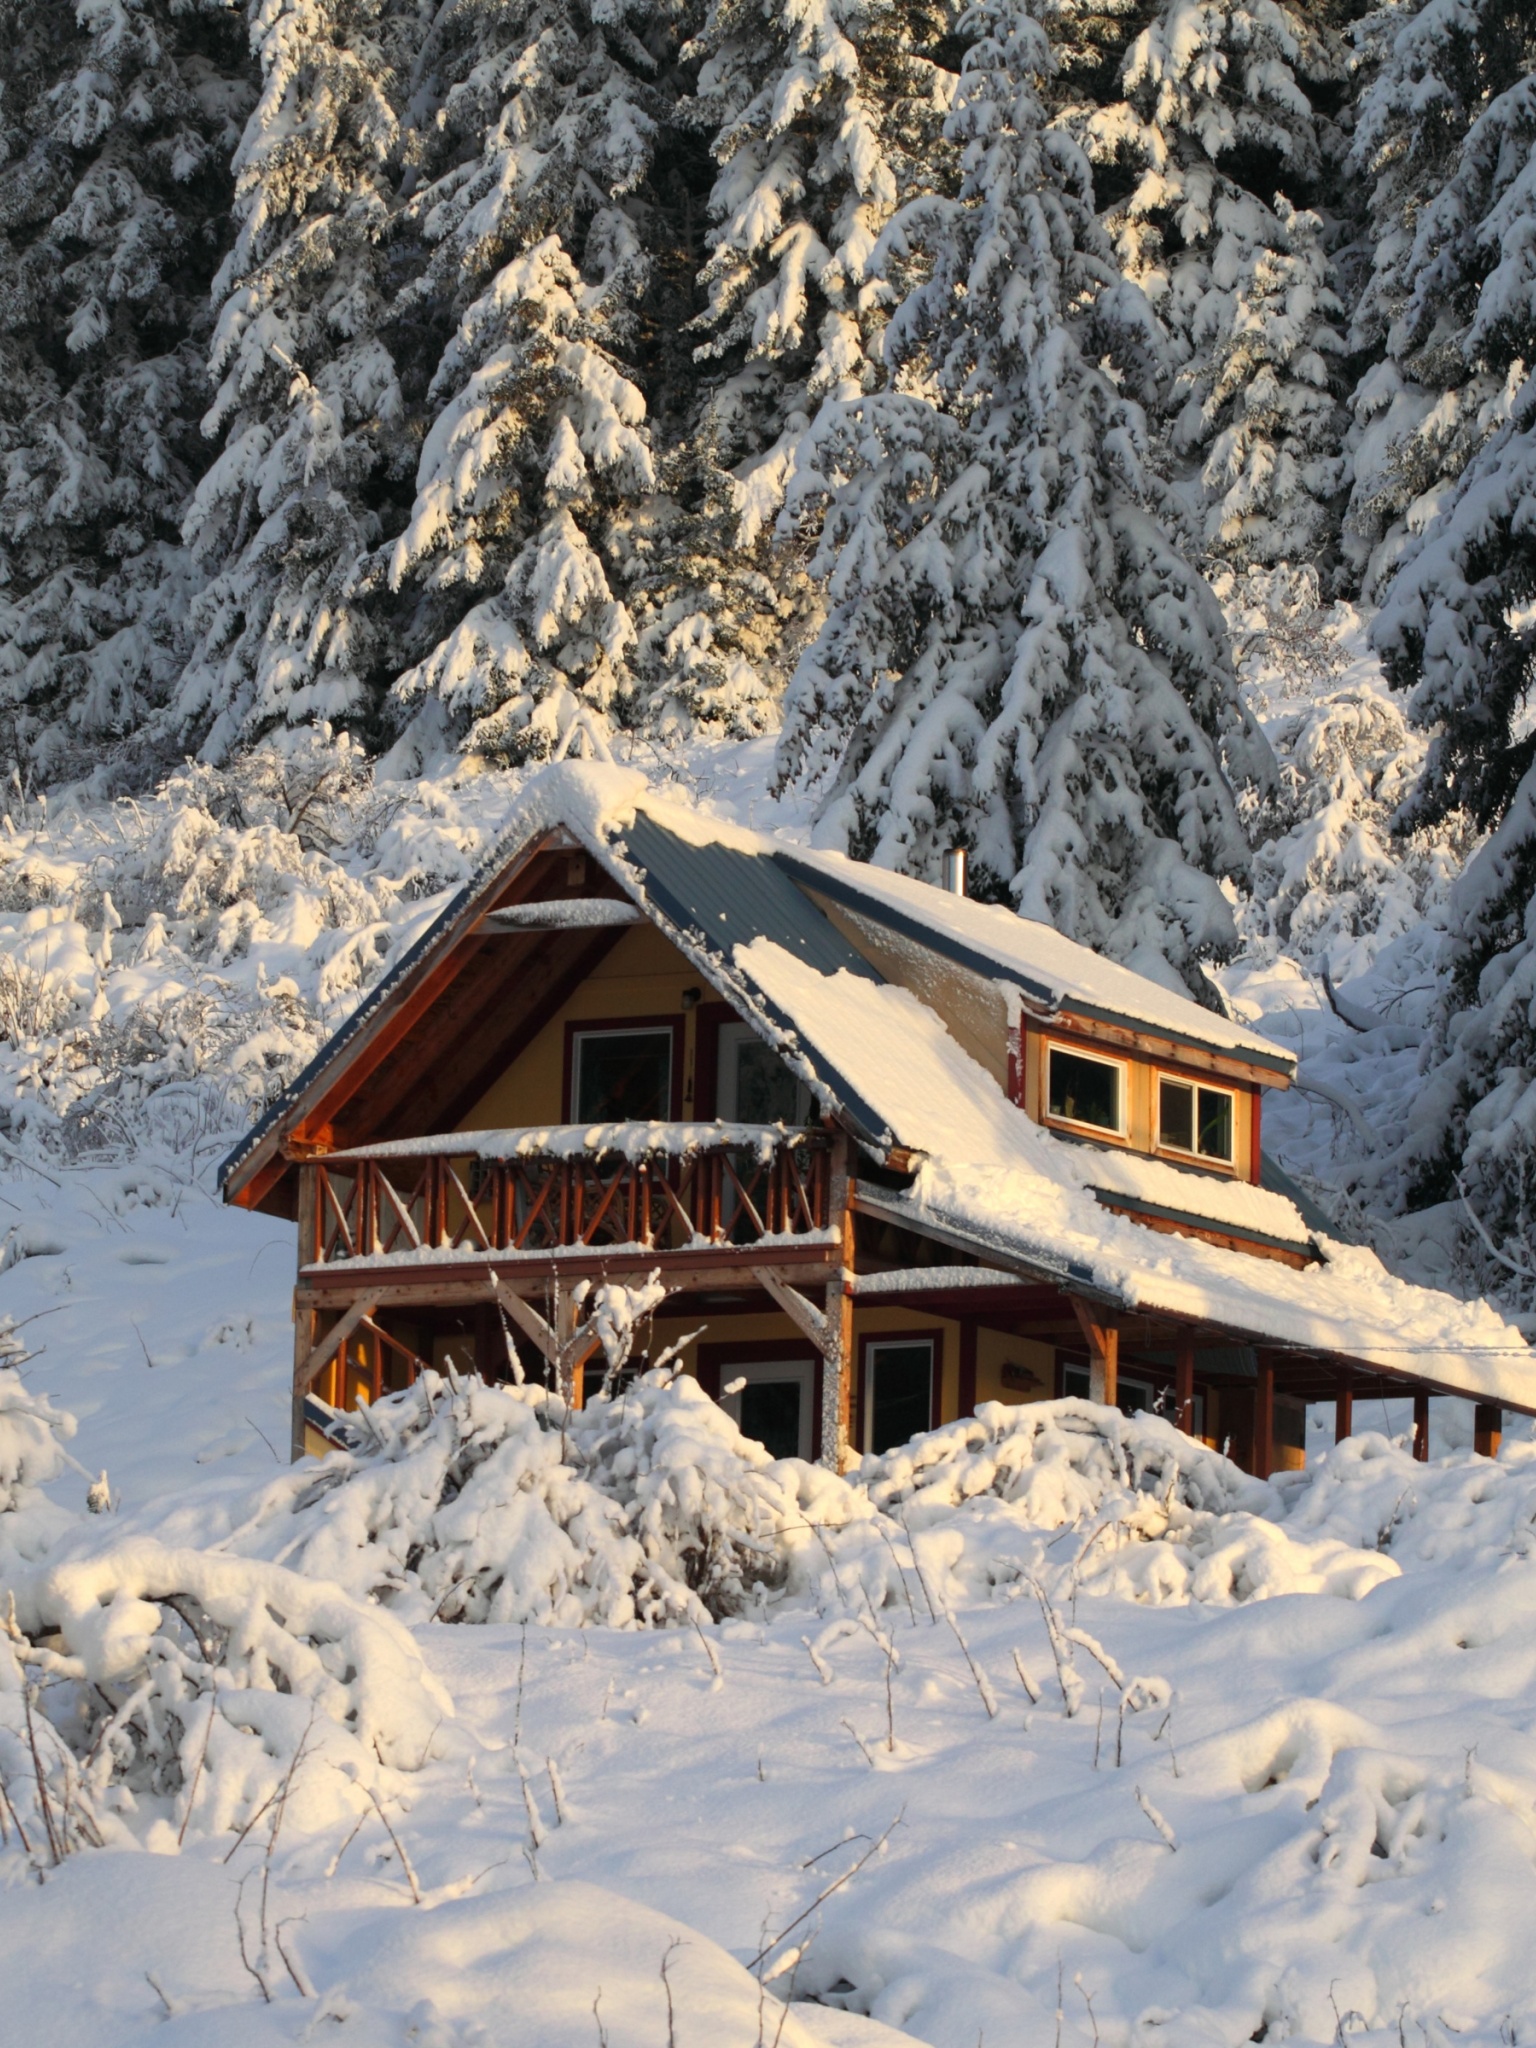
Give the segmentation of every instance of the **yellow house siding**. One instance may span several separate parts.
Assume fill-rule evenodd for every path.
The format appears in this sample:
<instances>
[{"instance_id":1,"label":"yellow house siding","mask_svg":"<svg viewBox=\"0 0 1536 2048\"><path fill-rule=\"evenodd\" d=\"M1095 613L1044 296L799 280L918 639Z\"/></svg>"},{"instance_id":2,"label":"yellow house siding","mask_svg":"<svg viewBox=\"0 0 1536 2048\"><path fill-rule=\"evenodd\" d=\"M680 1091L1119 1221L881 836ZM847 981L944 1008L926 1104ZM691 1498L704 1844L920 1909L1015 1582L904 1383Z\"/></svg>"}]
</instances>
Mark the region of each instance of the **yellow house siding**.
<instances>
[{"instance_id":1,"label":"yellow house siding","mask_svg":"<svg viewBox=\"0 0 1536 2048\"><path fill-rule=\"evenodd\" d=\"M683 1116L694 1115L694 1076L697 1053L696 1011L683 1008L684 990L701 990L708 996L697 970L659 931L647 924L630 928L601 963L474 1106L457 1127L465 1131L557 1124L569 1121L569 1105L563 1100L566 1029L572 1022L620 1022L635 1017L675 1017L684 1027L678 1038L683 1060Z\"/></svg>"}]
</instances>

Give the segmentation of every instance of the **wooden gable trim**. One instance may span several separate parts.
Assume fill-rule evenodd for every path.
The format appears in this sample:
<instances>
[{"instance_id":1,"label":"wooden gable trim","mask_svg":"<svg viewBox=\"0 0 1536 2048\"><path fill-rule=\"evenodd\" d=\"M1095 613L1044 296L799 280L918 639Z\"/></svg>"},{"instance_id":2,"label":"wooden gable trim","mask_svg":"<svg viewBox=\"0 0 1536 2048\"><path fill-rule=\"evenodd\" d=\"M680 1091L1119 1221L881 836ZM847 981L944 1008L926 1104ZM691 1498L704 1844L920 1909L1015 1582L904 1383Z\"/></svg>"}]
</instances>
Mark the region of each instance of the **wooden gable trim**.
<instances>
[{"instance_id":1,"label":"wooden gable trim","mask_svg":"<svg viewBox=\"0 0 1536 2048\"><path fill-rule=\"evenodd\" d=\"M226 1201L252 1209L273 1196L296 1158L327 1148L335 1115L358 1092L476 955L467 945L488 914L527 898L540 856L567 852L583 862L583 887L593 858L566 828L558 825L540 832L508 858L438 935L431 949L401 983L381 1000L375 1013L314 1077L302 1095L230 1175L224 1189ZM626 927L600 928L600 938L609 946ZM623 895L604 875L599 882ZM516 942L497 936L497 944Z\"/></svg>"},{"instance_id":2,"label":"wooden gable trim","mask_svg":"<svg viewBox=\"0 0 1536 2048\"><path fill-rule=\"evenodd\" d=\"M1215 1075L1256 1088L1290 1088L1293 1076L1281 1068L1255 1064L1239 1055L1205 1048L1146 1029L1113 1024L1066 1007L1047 1015L1025 1008L1023 1022L1027 1031L1081 1039L1084 1043L1135 1055L1166 1068L1183 1069L1198 1075Z\"/></svg>"}]
</instances>

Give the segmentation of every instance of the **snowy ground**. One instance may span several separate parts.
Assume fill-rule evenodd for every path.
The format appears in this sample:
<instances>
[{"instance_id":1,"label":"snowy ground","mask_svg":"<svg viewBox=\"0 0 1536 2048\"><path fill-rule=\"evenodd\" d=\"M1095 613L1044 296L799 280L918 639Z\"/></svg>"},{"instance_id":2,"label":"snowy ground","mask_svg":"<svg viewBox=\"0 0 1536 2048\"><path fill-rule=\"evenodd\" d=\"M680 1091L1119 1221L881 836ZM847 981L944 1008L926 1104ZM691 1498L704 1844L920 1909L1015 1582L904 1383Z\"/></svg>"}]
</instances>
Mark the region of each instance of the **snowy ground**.
<instances>
[{"instance_id":1,"label":"snowy ground","mask_svg":"<svg viewBox=\"0 0 1536 2048\"><path fill-rule=\"evenodd\" d=\"M953 1484L924 1541L927 1587L906 1572L874 1625L855 1582L699 1632L418 1624L413 1636L448 1694L419 1769L395 1769L360 1821L299 1784L269 1859L271 1813L246 1836L192 1826L176 1849L184 1795L138 1801L119 1846L79 1852L41 1878L11 1841L0 1918L7 2035L35 2042L386 2043L711 2048L916 2040L941 2048L1029 2048L1065 2044L1504 2043L1536 2040L1536 1974L1529 1939L1536 1870L1536 1453L1519 1445L1494 1467L1460 1453L1426 1471L1374 1438L1271 1498L1209 1516L1203 1541L1238 1545L1246 1574L1158 1605L1146 1541L1076 1602L1076 1626L1160 1704L1120 1719L1117 1681L1079 1646L1080 1711L1068 1717L1041 1610L1018 1570L1030 1558L1055 1587L1096 1519L1054 1527L1064 1496L1037 1490L1026 1513ZM0 1306L43 1351L24 1378L81 1419L70 1449L90 1473L107 1466L118 1508L77 1528L98 1549L147 1526L226 1529L230 1502L272 1481L284 1424L286 1239L281 1225L222 1212L193 1188L106 1169L7 1179L33 1250L0 1277ZM265 1993L240 1959L259 1952L262 1899L273 1940ZM78 1513L86 1479L66 1474L49 1491ZM1329 1544L1332 1577L1304 1576ZM1042 1697L1027 1699L1014 1653Z\"/></svg>"}]
</instances>

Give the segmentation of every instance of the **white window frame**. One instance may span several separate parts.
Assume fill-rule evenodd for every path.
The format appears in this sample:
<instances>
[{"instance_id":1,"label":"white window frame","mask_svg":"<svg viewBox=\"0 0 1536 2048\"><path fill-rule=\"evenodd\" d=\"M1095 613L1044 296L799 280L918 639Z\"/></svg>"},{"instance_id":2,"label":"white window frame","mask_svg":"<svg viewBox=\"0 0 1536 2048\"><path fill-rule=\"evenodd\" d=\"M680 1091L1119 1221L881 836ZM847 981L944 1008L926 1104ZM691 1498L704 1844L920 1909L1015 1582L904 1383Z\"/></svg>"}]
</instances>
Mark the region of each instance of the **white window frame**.
<instances>
[{"instance_id":1,"label":"white window frame","mask_svg":"<svg viewBox=\"0 0 1536 2048\"><path fill-rule=\"evenodd\" d=\"M909 1335L893 1334L888 1337L872 1336L864 1341L861 1452L870 1454L873 1433L876 1359L882 1349L907 1349L926 1344L929 1355L928 1418L924 1428L933 1428L934 1399L941 1361L937 1336L924 1332Z\"/></svg>"},{"instance_id":2,"label":"white window frame","mask_svg":"<svg viewBox=\"0 0 1536 2048\"><path fill-rule=\"evenodd\" d=\"M668 1044L667 1091L667 1114L659 1121L670 1122L678 1052L676 1026L669 1023L658 1023L629 1025L617 1023L612 1026L580 1026L572 1031L570 1100L567 1106L568 1121L572 1126L586 1122L580 1114L582 1048L586 1041L607 1038L666 1037Z\"/></svg>"},{"instance_id":3,"label":"white window frame","mask_svg":"<svg viewBox=\"0 0 1536 2048\"><path fill-rule=\"evenodd\" d=\"M1238 1137L1237 1091L1222 1084L1193 1079L1183 1074L1162 1070L1154 1070L1154 1120L1156 1149L1213 1168L1236 1169ZM1231 1106L1231 1152L1226 1156L1204 1153L1198 1149L1199 1131L1199 1094L1201 1090L1225 1095ZM1161 1094L1164 1081L1190 1089L1192 1097L1191 1111L1194 1148L1188 1150L1164 1139L1161 1121Z\"/></svg>"},{"instance_id":4,"label":"white window frame","mask_svg":"<svg viewBox=\"0 0 1536 2048\"><path fill-rule=\"evenodd\" d=\"M728 1122L740 1122L737 1095L738 1072L734 1055L737 1048L750 1041L763 1042L751 1026L743 1022L727 1022L719 1025L716 1043L716 1107L718 1119ZM796 1095L796 1128L812 1123L812 1101L809 1087L795 1075Z\"/></svg>"},{"instance_id":5,"label":"white window frame","mask_svg":"<svg viewBox=\"0 0 1536 2048\"><path fill-rule=\"evenodd\" d=\"M1050 1125L1094 1134L1102 1138L1128 1139L1130 1110L1130 1061L1096 1052L1088 1052L1071 1043L1047 1039L1043 1049L1043 1069L1041 1077L1041 1121ZM1067 1056L1114 1068L1119 1073L1119 1124L1113 1127L1062 1116L1051 1110L1051 1058L1058 1051Z\"/></svg>"},{"instance_id":6,"label":"white window frame","mask_svg":"<svg viewBox=\"0 0 1536 2048\"><path fill-rule=\"evenodd\" d=\"M724 1362L721 1368L722 1386L728 1386L739 1379L751 1383L795 1381L800 1386L801 1396L798 1456L809 1463L813 1458L817 1419L814 1413L815 1361L801 1356L768 1361L758 1360L738 1363ZM741 1390L733 1394L721 1394L719 1405L741 1428Z\"/></svg>"}]
</instances>

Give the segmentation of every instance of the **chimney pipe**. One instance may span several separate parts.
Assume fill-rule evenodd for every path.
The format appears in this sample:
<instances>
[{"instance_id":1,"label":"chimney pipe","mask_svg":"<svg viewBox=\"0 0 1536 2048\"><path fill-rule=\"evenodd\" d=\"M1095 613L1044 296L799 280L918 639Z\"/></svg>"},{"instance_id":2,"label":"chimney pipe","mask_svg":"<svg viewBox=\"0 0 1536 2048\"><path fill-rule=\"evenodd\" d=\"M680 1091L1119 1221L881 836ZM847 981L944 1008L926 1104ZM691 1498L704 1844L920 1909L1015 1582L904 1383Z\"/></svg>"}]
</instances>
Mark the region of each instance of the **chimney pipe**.
<instances>
[{"instance_id":1,"label":"chimney pipe","mask_svg":"<svg viewBox=\"0 0 1536 2048\"><path fill-rule=\"evenodd\" d=\"M967 850L962 846L945 851L942 857L942 887L948 893L963 897L967 895Z\"/></svg>"}]
</instances>

